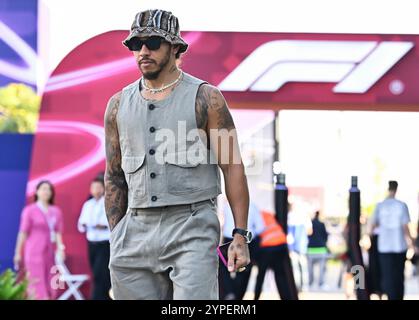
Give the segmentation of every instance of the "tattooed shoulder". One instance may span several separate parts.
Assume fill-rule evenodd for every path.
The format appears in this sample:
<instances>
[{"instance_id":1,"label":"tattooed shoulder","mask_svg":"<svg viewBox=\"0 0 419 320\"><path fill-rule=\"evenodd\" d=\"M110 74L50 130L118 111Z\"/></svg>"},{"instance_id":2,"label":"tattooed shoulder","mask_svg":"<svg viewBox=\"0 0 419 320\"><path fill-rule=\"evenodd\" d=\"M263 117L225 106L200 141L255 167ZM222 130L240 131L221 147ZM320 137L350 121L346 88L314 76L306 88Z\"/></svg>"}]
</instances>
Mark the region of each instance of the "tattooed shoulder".
<instances>
[{"instance_id":1,"label":"tattooed shoulder","mask_svg":"<svg viewBox=\"0 0 419 320\"><path fill-rule=\"evenodd\" d=\"M234 122L233 120L225 99L219 89L213 86L209 85L205 85L204 93L203 95L207 104L208 108L208 116L218 129L226 129L230 130L235 128Z\"/></svg>"},{"instance_id":2,"label":"tattooed shoulder","mask_svg":"<svg viewBox=\"0 0 419 320\"><path fill-rule=\"evenodd\" d=\"M119 107L121 95L121 92L118 92L111 97L108 103L105 114L105 125L107 125L115 123Z\"/></svg>"},{"instance_id":3,"label":"tattooed shoulder","mask_svg":"<svg viewBox=\"0 0 419 320\"><path fill-rule=\"evenodd\" d=\"M207 125L208 121L208 100L209 96L208 91L208 85L204 84L203 84L199 87L196 98L195 109L196 121L198 129L206 130Z\"/></svg>"},{"instance_id":4,"label":"tattooed shoulder","mask_svg":"<svg viewBox=\"0 0 419 320\"><path fill-rule=\"evenodd\" d=\"M105 148L106 160L105 183L105 207L107 216L111 230L121 220L125 213L127 208L128 194L128 188L121 165L121 154L116 119L117 113L119 108L121 92L119 92L110 99L108 103L105 115Z\"/></svg>"}]
</instances>

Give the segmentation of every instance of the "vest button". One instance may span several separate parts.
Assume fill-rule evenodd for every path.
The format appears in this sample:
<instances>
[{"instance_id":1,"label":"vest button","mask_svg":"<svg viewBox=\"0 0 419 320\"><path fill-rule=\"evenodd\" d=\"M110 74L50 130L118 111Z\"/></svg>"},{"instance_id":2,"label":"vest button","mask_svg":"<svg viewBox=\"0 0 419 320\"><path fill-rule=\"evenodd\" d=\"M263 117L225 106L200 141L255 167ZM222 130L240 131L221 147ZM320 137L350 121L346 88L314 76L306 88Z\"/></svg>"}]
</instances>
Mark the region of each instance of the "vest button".
<instances>
[{"instance_id":1,"label":"vest button","mask_svg":"<svg viewBox=\"0 0 419 320\"><path fill-rule=\"evenodd\" d=\"M149 110L154 110L155 109L155 105L154 104L150 104L149 106Z\"/></svg>"},{"instance_id":2,"label":"vest button","mask_svg":"<svg viewBox=\"0 0 419 320\"><path fill-rule=\"evenodd\" d=\"M154 155L155 154L155 150L154 149L150 149L149 152L150 155Z\"/></svg>"},{"instance_id":3,"label":"vest button","mask_svg":"<svg viewBox=\"0 0 419 320\"><path fill-rule=\"evenodd\" d=\"M150 127L149 130L151 133L155 132L156 131L155 127Z\"/></svg>"},{"instance_id":4,"label":"vest button","mask_svg":"<svg viewBox=\"0 0 419 320\"><path fill-rule=\"evenodd\" d=\"M151 199L153 202L157 201L157 196L152 196Z\"/></svg>"},{"instance_id":5,"label":"vest button","mask_svg":"<svg viewBox=\"0 0 419 320\"><path fill-rule=\"evenodd\" d=\"M156 175L153 171L151 174L150 172L150 176L153 180L156 176Z\"/></svg>"}]
</instances>

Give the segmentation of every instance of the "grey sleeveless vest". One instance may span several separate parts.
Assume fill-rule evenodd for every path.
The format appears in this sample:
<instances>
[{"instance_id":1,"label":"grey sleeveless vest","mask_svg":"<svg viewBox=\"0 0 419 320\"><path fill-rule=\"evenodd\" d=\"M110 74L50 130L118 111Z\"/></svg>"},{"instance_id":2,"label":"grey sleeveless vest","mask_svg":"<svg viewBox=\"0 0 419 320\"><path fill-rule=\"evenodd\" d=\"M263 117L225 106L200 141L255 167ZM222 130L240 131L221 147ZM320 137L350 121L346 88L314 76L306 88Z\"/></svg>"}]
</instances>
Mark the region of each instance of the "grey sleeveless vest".
<instances>
[{"instance_id":1,"label":"grey sleeveless vest","mask_svg":"<svg viewBox=\"0 0 419 320\"><path fill-rule=\"evenodd\" d=\"M117 120L122 160L122 166L128 186L128 208L142 208L188 204L213 198L221 193L219 168L211 151L208 151L203 139L199 138L195 112L195 101L199 86L205 82L188 74L184 73L180 82L171 94L162 101L150 101L143 98L139 90L139 79L122 90Z\"/></svg>"}]
</instances>

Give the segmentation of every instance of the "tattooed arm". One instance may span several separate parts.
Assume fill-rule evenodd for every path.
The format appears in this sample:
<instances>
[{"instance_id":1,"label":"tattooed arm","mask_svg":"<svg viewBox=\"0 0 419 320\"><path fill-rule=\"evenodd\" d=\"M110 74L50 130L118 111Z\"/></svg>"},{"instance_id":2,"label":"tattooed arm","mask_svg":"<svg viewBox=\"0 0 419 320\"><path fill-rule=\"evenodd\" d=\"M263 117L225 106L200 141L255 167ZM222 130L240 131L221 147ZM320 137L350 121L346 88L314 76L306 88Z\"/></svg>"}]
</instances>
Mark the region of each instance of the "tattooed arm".
<instances>
[{"instance_id":1,"label":"tattooed arm","mask_svg":"<svg viewBox=\"0 0 419 320\"><path fill-rule=\"evenodd\" d=\"M224 175L226 195L233 213L235 227L243 229L247 229L247 225L249 204L249 193L243 164L241 159L237 136L234 123L226 102L222 94L217 88L210 85L204 84L199 88L196 103L196 115L198 127L205 130L210 141L211 148L215 155L219 165ZM235 234L233 243L229 248L229 270L232 271L248 264L249 260L248 248L243 237L239 234Z\"/></svg>"},{"instance_id":2,"label":"tattooed arm","mask_svg":"<svg viewBox=\"0 0 419 320\"><path fill-rule=\"evenodd\" d=\"M105 189L105 208L108 221L111 231L126 213L128 200L128 188L123 171L121 167L121 153L119 141L119 137L116 119L119 107L121 93L117 93L112 97L108 103L105 115L105 133L106 155Z\"/></svg>"}]
</instances>

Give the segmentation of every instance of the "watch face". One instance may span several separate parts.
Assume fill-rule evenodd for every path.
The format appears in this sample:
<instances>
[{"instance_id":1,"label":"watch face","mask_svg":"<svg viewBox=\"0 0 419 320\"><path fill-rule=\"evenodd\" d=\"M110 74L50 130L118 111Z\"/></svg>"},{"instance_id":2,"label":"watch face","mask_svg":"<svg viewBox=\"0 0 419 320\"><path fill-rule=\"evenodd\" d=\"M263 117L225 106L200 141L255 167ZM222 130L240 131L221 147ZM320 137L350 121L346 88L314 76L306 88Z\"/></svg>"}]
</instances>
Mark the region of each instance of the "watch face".
<instances>
[{"instance_id":1,"label":"watch face","mask_svg":"<svg viewBox=\"0 0 419 320\"><path fill-rule=\"evenodd\" d=\"M242 235L245 239L247 243L250 243L252 239L252 233L250 231L241 229L234 229L233 232L233 237L236 232Z\"/></svg>"},{"instance_id":2,"label":"watch face","mask_svg":"<svg viewBox=\"0 0 419 320\"><path fill-rule=\"evenodd\" d=\"M252 238L252 234L249 230L247 233L247 238L248 242L251 242Z\"/></svg>"}]
</instances>

